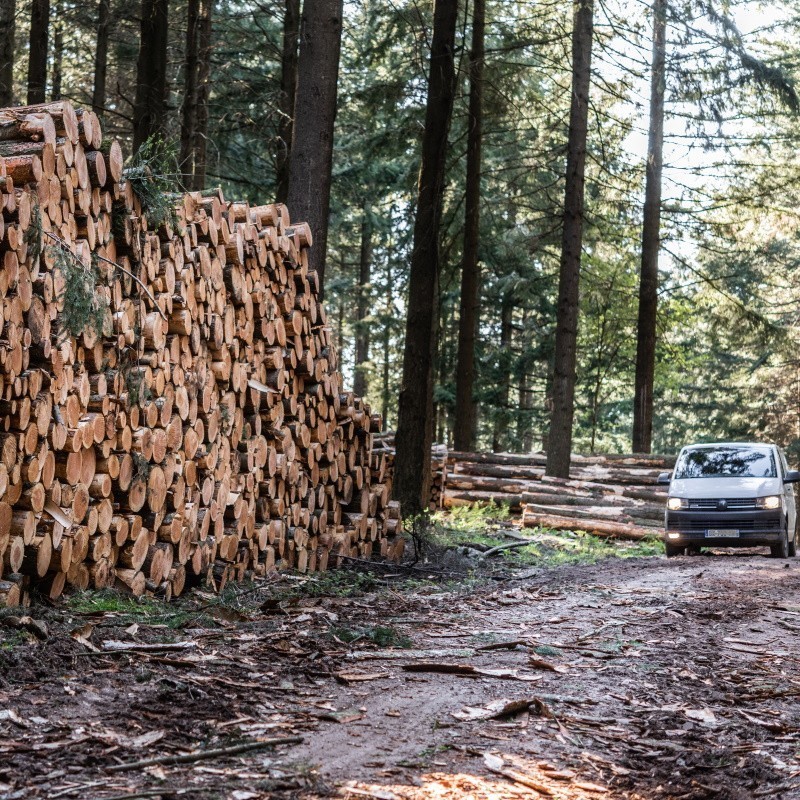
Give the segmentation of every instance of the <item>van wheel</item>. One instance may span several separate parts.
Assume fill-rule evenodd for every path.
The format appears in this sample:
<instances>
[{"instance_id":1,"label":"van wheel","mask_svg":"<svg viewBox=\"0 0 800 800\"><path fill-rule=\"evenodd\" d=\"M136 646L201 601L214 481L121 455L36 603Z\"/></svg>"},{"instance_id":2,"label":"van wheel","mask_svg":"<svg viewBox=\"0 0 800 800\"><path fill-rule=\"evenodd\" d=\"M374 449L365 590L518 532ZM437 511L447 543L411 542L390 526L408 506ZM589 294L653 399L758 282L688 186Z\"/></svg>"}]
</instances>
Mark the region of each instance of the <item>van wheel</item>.
<instances>
[{"instance_id":1,"label":"van wheel","mask_svg":"<svg viewBox=\"0 0 800 800\"><path fill-rule=\"evenodd\" d=\"M790 547L788 537L788 532L785 527L782 532L780 543L772 544L770 547L772 557L785 559L790 557Z\"/></svg>"},{"instance_id":2,"label":"van wheel","mask_svg":"<svg viewBox=\"0 0 800 800\"><path fill-rule=\"evenodd\" d=\"M683 555L685 551L685 547L667 544L665 544L665 549L666 557L669 558L678 556Z\"/></svg>"}]
</instances>

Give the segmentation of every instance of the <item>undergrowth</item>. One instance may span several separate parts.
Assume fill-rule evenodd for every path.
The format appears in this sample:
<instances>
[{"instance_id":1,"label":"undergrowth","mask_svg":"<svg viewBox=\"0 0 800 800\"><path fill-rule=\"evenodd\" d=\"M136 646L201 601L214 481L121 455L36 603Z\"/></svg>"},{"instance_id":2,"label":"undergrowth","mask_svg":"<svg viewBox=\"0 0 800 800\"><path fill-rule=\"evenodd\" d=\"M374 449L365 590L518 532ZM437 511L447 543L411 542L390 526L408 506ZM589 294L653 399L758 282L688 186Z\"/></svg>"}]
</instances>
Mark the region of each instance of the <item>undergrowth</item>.
<instances>
[{"instance_id":1,"label":"undergrowth","mask_svg":"<svg viewBox=\"0 0 800 800\"><path fill-rule=\"evenodd\" d=\"M147 139L131 158L124 172L125 177L129 182L140 202L149 222L156 228L163 224L174 226L178 221L174 196L179 184L179 175L178 162L175 143L166 141L157 134Z\"/></svg>"},{"instance_id":2,"label":"undergrowth","mask_svg":"<svg viewBox=\"0 0 800 800\"><path fill-rule=\"evenodd\" d=\"M591 564L610 557L624 558L657 556L663 554L663 545L657 537L633 542L601 538L582 531L555 531L547 529L516 529L515 534L531 540L531 544L501 551L492 560L510 567L550 566ZM429 545L445 548L478 546L475 550L512 543L513 539L503 535L510 513L508 506L490 505L462 507L432 515Z\"/></svg>"}]
</instances>

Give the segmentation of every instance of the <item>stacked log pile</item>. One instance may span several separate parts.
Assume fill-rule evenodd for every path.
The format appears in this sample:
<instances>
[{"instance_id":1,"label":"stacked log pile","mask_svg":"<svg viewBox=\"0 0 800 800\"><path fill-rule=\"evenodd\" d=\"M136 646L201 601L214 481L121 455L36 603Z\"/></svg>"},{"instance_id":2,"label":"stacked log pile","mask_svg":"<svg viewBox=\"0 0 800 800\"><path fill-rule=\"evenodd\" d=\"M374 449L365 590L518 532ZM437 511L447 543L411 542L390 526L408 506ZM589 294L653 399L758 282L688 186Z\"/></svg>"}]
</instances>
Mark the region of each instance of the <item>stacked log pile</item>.
<instances>
[{"instance_id":1,"label":"stacked log pile","mask_svg":"<svg viewBox=\"0 0 800 800\"><path fill-rule=\"evenodd\" d=\"M262 575L277 564L305 571L321 570L342 557L398 556L402 548L398 506L390 501L391 463L385 452L372 450L372 435L381 425L362 400L344 391L315 275L306 264L311 235L306 224L292 224L285 206L227 202L219 191L181 195L174 213L155 221L132 180L125 180L119 145L104 142L96 115L63 102L0 111L0 297L3 309L0 354L0 603L17 604L34 585L56 598L67 584L80 588L116 586L169 598L190 582L209 581L219 589L229 580Z\"/></svg>"},{"instance_id":2,"label":"stacked log pile","mask_svg":"<svg viewBox=\"0 0 800 800\"><path fill-rule=\"evenodd\" d=\"M523 526L566 530L581 529L603 536L617 536L637 539L660 534L663 530L665 488L656 485L658 474L674 467L674 457L639 455L573 456L569 480L547 477L545 473L546 456L542 454L523 455L463 453L450 451L447 458L448 469L444 503L445 508L488 502L508 505L513 513L521 514Z\"/></svg>"},{"instance_id":3,"label":"stacked log pile","mask_svg":"<svg viewBox=\"0 0 800 800\"><path fill-rule=\"evenodd\" d=\"M431 512L444 508L448 469L448 450L445 445L433 444L431 454L431 478L428 507ZM373 436L373 448L385 455L389 467L389 471L393 473L393 469L395 454L395 433L391 431Z\"/></svg>"}]
</instances>

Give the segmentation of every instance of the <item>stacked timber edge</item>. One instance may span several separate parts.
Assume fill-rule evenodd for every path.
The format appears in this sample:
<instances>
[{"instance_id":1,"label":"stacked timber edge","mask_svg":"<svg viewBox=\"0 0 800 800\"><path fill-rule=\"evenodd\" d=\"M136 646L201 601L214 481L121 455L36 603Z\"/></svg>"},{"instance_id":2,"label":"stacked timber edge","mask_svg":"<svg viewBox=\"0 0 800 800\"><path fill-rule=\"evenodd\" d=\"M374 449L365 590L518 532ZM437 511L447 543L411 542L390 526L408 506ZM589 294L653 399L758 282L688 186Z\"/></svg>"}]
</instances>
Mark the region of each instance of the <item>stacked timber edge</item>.
<instances>
[{"instance_id":1,"label":"stacked timber edge","mask_svg":"<svg viewBox=\"0 0 800 800\"><path fill-rule=\"evenodd\" d=\"M542 453L519 454L469 453L450 451L446 455L447 475L443 504L446 509L466 505L495 503L508 506L513 514L520 515L523 527L557 530L583 530L599 536L638 539L660 536L663 532L666 488L657 486L657 475L674 467L675 456L618 454L572 457L569 480L545 476L546 455Z\"/></svg>"},{"instance_id":2,"label":"stacked timber edge","mask_svg":"<svg viewBox=\"0 0 800 800\"><path fill-rule=\"evenodd\" d=\"M55 599L67 584L81 589L116 587L169 599L191 584L209 583L219 590L228 581L261 576L278 566L306 571L322 570L346 557L401 557L403 543L399 507L391 501L391 468L386 453L371 448L380 421L362 400L343 390L337 357L318 295L317 275L308 270L309 226L291 222L285 206L226 202L220 191L176 196L173 212L156 222L132 179L126 179L119 144L104 141L98 119L91 111L60 102L0 111L0 298L3 312L0 342L0 605L24 603L33 587Z\"/></svg>"}]
</instances>

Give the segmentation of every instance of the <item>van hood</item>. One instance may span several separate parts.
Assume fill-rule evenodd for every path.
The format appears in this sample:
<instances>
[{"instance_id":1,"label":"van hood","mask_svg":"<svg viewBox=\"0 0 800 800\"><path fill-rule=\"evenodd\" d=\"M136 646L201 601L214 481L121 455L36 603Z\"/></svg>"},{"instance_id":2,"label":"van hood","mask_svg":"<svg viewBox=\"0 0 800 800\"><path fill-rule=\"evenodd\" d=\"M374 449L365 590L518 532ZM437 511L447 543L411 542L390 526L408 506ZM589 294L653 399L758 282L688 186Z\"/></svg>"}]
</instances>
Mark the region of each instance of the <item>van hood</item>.
<instances>
[{"instance_id":1,"label":"van hood","mask_svg":"<svg viewBox=\"0 0 800 800\"><path fill-rule=\"evenodd\" d=\"M780 478L759 478L753 477L747 478L725 477L723 478L694 478L673 480L670 485L669 494L671 496L693 499L708 498L752 498L771 495L779 495L783 493L783 485Z\"/></svg>"}]
</instances>

